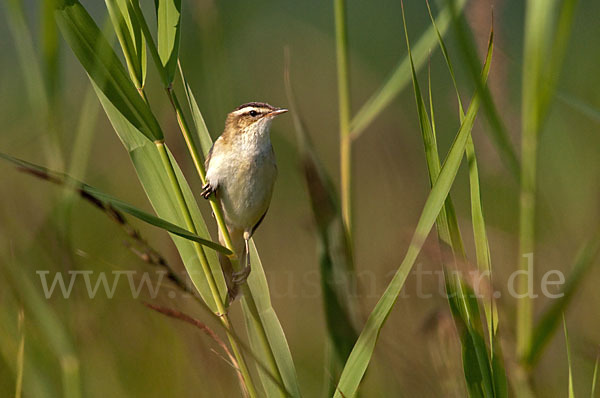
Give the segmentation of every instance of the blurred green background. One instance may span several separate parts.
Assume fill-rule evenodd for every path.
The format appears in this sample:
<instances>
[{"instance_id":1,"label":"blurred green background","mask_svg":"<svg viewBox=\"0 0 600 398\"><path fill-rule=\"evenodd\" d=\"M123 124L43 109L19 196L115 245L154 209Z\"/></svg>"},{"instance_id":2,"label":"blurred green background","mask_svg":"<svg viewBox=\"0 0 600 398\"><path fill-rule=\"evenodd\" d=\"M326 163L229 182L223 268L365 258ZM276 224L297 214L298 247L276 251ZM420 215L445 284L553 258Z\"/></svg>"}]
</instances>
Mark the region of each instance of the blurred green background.
<instances>
[{"instance_id":1,"label":"blurred green background","mask_svg":"<svg viewBox=\"0 0 600 398\"><path fill-rule=\"evenodd\" d=\"M241 103L256 100L287 107L283 81L284 46L290 49L292 81L302 115L319 154L331 176L338 182L338 121L333 9L330 1L183 1L180 59L214 139L220 134L226 114ZM4 0L0 12L0 151L65 172L144 209L152 211L128 157L91 90L83 69L58 34L59 57L54 61L44 56L42 42L53 39L42 25L43 6L32 0L23 3L37 64L27 54L27 43L9 9L14 0ZM217 354L214 342L192 327L148 310L141 300L176 308L203 320L216 331L221 331L196 302L164 285L154 300L145 290L139 299L133 298L123 278L112 300L101 294L91 300L81 279L75 283L70 300L57 295L42 302L53 309L62 330L71 337L81 368L84 396L235 396L239 390L232 368ZM543 272L556 269L568 274L578 247L595 232L600 221L600 46L600 1L580 0L557 92L540 138L536 268L536 292ZM20 294L14 273L26 277L39 295L43 293L37 271L92 270L96 272L124 270L155 271L125 247L126 235L101 212L50 184L20 173L7 163L0 163L0 397L14 394ZM354 143L355 261L360 283L362 313L367 316L401 261L429 189L429 184L413 94L410 84ZM299 164L291 117L284 117L273 123L272 136L280 174L269 213L255 237L271 289L273 303L288 339L305 397L323 396L328 375L325 354L325 328L316 251L315 229ZM417 298L416 278L410 277L383 332L362 390L365 396L463 396L459 349L444 297L438 295L438 277L425 278L423 291L434 295L430 298ZM514 338L514 299L507 294L506 281L517 265L518 185L500 160L487 132L489 126L481 110L473 133L481 172L482 194L495 273L493 286L500 291L500 327L509 371ZM406 54L399 1L347 2L353 111L359 109ZM524 6L520 0L468 1L464 11L480 50L484 51L493 14L496 39L490 81L491 91L517 151L520 138L521 71ZM575 388L587 392L600 337L600 271L594 266L579 289L566 316L574 357ZM25 382L37 396L61 396L60 364L38 323L25 315ZM441 53L432 47L431 66L433 91L441 153L445 153L458 127L455 97ZM149 66L147 93L172 149L196 193L200 185L153 67ZM564 337L558 332L533 375L540 397L566 396L567 367ZM131 220L151 245L182 271L176 249L165 232ZM468 178L463 166L451 191L460 221L468 229L470 213ZM424 1L406 1L409 35L414 42L430 24ZM446 39L464 99L468 99L474 88L450 28ZM46 116L28 77L37 70L46 80L51 118ZM106 18L103 2L83 1L101 27ZM440 266L425 247L417 266L435 272ZM78 129L83 107L99 112L96 122ZM551 300L541 296L534 302L537 313ZM243 324L238 305L232 309L233 322ZM474 257L470 234L464 234L470 256ZM426 74L421 70L421 84L425 88ZM202 208L210 221L209 207Z\"/></svg>"}]
</instances>

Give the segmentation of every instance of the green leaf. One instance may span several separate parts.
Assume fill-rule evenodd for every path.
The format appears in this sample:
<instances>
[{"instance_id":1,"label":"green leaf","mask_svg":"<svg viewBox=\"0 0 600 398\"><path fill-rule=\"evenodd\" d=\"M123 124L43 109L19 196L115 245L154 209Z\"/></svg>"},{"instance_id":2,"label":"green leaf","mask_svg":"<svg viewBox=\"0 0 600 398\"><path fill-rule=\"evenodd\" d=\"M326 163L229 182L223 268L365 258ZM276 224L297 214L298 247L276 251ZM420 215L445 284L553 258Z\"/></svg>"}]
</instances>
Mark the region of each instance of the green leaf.
<instances>
[{"instance_id":1,"label":"green leaf","mask_svg":"<svg viewBox=\"0 0 600 398\"><path fill-rule=\"evenodd\" d=\"M493 397L495 390L491 356L488 352L483 336L483 328L479 314L479 307L472 288L465 282L462 276L452 271L458 268L457 260L461 262L466 261L466 257L456 215L449 195L444 206L441 210L436 222L440 244L442 249L442 260L449 303L461 340L463 351L463 367L468 390L470 396L482 396ZM433 187L439 175L440 165L435 128L435 123L430 74L429 78L429 99L431 122L427 113L426 106L422 96L412 58L406 25L403 11L403 20L408 51L411 67L412 77L419 121L424 143L427 163L431 183ZM491 48L493 41L493 30L490 34L488 58L491 56ZM448 56L442 41L440 45L445 56ZM449 255L447 247L451 249L452 256ZM452 267L448 269L450 263Z\"/></svg>"},{"instance_id":2,"label":"green leaf","mask_svg":"<svg viewBox=\"0 0 600 398\"><path fill-rule=\"evenodd\" d=\"M168 83L172 82L174 78L177 66L180 36L181 0L155 0L157 18L158 34L158 52L163 66L166 72Z\"/></svg>"},{"instance_id":3,"label":"green leaf","mask_svg":"<svg viewBox=\"0 0 600 398\"><path fill-rule=\"evenodd\" d=\"M595 363L593 374L591 390L590 398L595 398L595 394L596 386L598 371L598 367L600 359L600 356L597 356Z\"/></svg>"},{"instance_id":4,"label":"green leaf","mask_svg":"<svg viewBox=\"0 0 600 398\"><path fill-rule=\"evenodd\" d=\"M80 3L74 0L58 1L56 14L64 36L88 72L97 95L116 132L130 155L141 183L158 216L176 225L185 225L185 218L176 200L176 195L166 171L162 165L162 159L154 141L157 130L162 140L162 132L148 106L142 99L129 79L114 52L100 33L96 25ZM217 307L193 243L186 239L171 235L191 279L203 299L213 312L217 312ZM206 226L190 189L174 158L169 153L170 161L174 165L177 178L197 231L198 236L209 236ZM227 289L216 253L209 250L206 254L214 278L221 296L221 300L225 300ZM151 116L142 118L146 113Z\"/></svg>"},{"instance_id":5,"label":"green leaf","mask_svg":"<svg viewBox=\"0 0 600 398\"><path fill-rule=\"evenodd\" d=\"M540 84L540 99L541 119L543 119L548 111L552 99L555 93L556 87L560 73L571 32L572 24L574 20L575 12L579 0L562 0L561 8L557 11L558 17L554 38L549 42L553 44L549 51L549 61L543 65L543 75Z\"/></svg>"},{"instance_id":6,"label":"green leaf","mask_svg":"<svg viewBox=\"0 0 600 398\"><path fill-rule=\"evenodd\" d=\"M283 329L271 304L269 289L263 267L254 242L251 240L250 251L252 271L247 281L261 322L265 330L269 344L286 389L292 397L301 397L295 367ZM258 327L254 325L252 312L248 305L248 298L244 295L241 299L251 347L256 355L264 358L267 354L259 336ZM267 396L280 396L282 392L272 378L268 376L265 369L261 367L258 371Z\"/></svg>"},{"instance_id":7,"label":"green leaf","mask_svg":"<svg viewBox=\"0 0 600 398\"><path fill-rule=\"evenodd\" d=\"M410 63L407 55L396 67L385 82L366 102L359 110L351 121L350 131L353 138L358 137L368 126L392 101L404 88L410 82ZM417 70L422 67L436 41L436 35L433 26L427 29L422 35L414 47L413 53L415 65ZM436 20L440 30L444 35L447 30L451 20L451 8L447 5L438 15ZM461 10L466 3L466 0L459 0L458 9Z\"/></svg>"},{"instance_id":8,"label":"green leaf","mask_svg":"<svg viewBox=\"0 0 600 398\"><path fill-rule=\"evenodd\" d=\"M206 159L212 146L213 142L203 117L190 86L189 85L186 80L180 65L179 66L180 74L185 91L187 100L191 111L192 117L199 141L202 154Z\"/></svg>"},{"instance_id":9,"label":"green leaf","mask_svg":"<svg viewBox=\"0 0 600 398\"><path fill-rule=\"evenodd\" d=\"M131 79L138 90L143 89L145 82L147 65L146 58L146 44L140 27L129 0L105 0L106 5L119 42L121 46Z\"/></svg>"},{"instance_id":10,"label":"green leaf","mask_svg":"<svg viewBox=\"0 0 600 398\"><path fill-rule=\"evenodd\" d=\"M492 96L488 87L482 85L479 76L479 61L477 55L477 50L469 26L461 14L460 3L456 4L458 0L449 0L449 5L452 11L453 25L458 38L459 48L467 66L472 79L480 92L486 116L491 128L488 130L491 135L492 141L496 147L502 160L515 179L519 180L520 176L520 167L518 158L510 140L508 132L496 107Z\"/></svg>"},{"instance_id":11,"label":"green leaf","mask_svg":"<svg viewBox=\"0 0 600 398\"><path fill-rule=\"evenodd\" d=\"M583 281L585 276L600 254L600 232L593 236L580 250L576 257L574 264L566 282L563 286L560 292L562 296L553 300L550 306L544 311L536 324L532 334L530 348L525 357L525 361L528 366L532 367L536 364L549 341L559 325L562 314L566 312L568 306Z\"/></svg>"},{"instance_id":12,"label":"green leaf","mask_svg":"<svg viewBox=\"0 0 600 398\"><path fill-rule=\"evenodd\" d=\"M65 185L76 190L81 190L104 204L105 206L110 205L116 209L131 215L149 224L160 228L189 240L197 242L205 246L225 254L232 254L229 250L221 245L196 235L176 225L148 213L99 190L64 174L49 170L43 167L11 156L0 152L0 157L15 164L34 175L39 176L47 180L60 185Z\"/></svg>"},{"instance_id":13,"label":"green leaf","mask_svg":"<svg viewBox=\"0 0 600 398\"><path fill-rule=\"evenodd\" d=\"M575 398L573 382L572 362L570 346L568 334L566 321L563 313L562 318L565 341L567 353L568 375L568 398Z\"/></svg>"},{"instance_id":14,"label":"green leaf","mask_svg":"<svg viewBox=\"0 0 600 398\"><path fill-rule=\"evenodd\" d=\"M405 257L389 285L370 315L344 368L335 396L339 398L355 396L356 392L370 361L382 327L386 321L416 259L444 204L457 172L480 104L480 94L476 92L442 167L439 176L426 201ZM484 66L483 77L484 82L489 72L491 50L491 46Z\"/></svg>"},{"instance_id":15,"label":"green leaf","mask_svg":"<svg viewBox=\"0 0 600 398\"><path fill-rule=\"evenodd\" d=\"M149 139L153 141L163 139L163 132L148 105L141 97L131 81L117 56L93 20L81 4L75 0L56 0L56 16L57 22L65 39L89 75L91 80L95 82L109 101L132 125Z\"/></svg>"},{"instance_id":16,"label":"green leaf","mask_svg":"<svg viewBox=\"0 0 600 398\"><path fill-rule=\"evenodd\" d=\"M491 285L492 273L491 259L489 249L489 243L485 226L481 197L478 168L474 145L472 137L469 137L465 150L469 172L469 178L472 222L478 268L481 273L488 274L488 280ZM436 30L437 35L440 47L448 68L450 75L456 94L460 121L464 120L464 111L457 84L452 63L442 36L438 29L427 0L427 7L432 24ZM490 300L483 303L487 324L490 346L495 346L494 339L497 330L498 320L497 306L492 296Z\"/></svg>"},{"instance_id":17,"label":"green leaf","mask_svg":"<svg viewBox=\"0 0 600 398\"><path fill-rule=\"evenodd\" d=\"M52 100L56 95L59 87L60 77L60 63L59 59L60 51L60 47L58 37L58 29L54 17L53 1L44 1L41 6L42 10L41 32L41 47L43 56L44 72L48 97Z\"/></svg>"}]
</instances>

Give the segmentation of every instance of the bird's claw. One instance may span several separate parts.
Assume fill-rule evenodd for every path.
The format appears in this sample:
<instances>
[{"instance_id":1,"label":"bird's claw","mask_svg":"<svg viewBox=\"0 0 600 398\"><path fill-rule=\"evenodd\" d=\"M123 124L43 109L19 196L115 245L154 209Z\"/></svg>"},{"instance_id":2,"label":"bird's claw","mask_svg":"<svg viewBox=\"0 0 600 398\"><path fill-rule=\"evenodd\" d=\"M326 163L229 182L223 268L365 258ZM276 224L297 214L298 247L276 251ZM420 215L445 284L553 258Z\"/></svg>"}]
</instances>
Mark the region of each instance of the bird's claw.
<instances>
[{"instance_id":1,"label":"bird's claw","mask_svg":"<svg viewBox=\"0 0 600 398\"><path fill-rule=\"evenodd\" d=\"M241 270L233 273L232 276L232 282L236 285L240 285L246 282L249 275L251 271L251 269L249 265L247 265Z\"/></svg>"},{"instance_id":2,"label":"bird's claw","mask_svg":"<svg viewBox=\"0 0 600 398\"><path fill-rule=\"evenodd\" d=\"M211 183L206 183L202 188L202 190L200 194L204 199L208 199L209 198L211 194L215 192L215 189L209 184Z\"/></svg>"}]
</instances>

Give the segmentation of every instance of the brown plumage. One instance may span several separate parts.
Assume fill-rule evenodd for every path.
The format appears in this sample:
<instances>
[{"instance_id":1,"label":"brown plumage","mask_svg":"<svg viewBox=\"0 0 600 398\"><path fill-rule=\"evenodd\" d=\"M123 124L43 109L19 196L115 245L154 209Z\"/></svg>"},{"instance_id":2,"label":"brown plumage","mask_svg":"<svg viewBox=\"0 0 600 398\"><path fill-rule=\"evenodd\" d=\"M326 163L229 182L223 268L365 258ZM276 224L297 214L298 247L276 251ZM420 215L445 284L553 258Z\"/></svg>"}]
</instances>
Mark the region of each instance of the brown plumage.
<instances>
[{"instance_id":1,"label":"brown plumage","mask_svg":"<svg viewBox=\"0 0 600 398\"><path fill-rule=\"evenodd\" d=\"M277 171L273 149L270 142L269 127L274 117L287 111L261 102L250 102L237 107L227 116L224 132L213 144L206 161L206 184L203 188L201 195L206 198L215 193L222 206L226 223L234 249L241 264L247 264L239 273L225 272L231 298L236 296L238 286L245 281L250 271L250 261L248 253L248 241L265 216L270 203ZM229 261L222 256L224 272L230 266ZM221 235L219 240L224 243Z\"/></svg>"}]
</instances>

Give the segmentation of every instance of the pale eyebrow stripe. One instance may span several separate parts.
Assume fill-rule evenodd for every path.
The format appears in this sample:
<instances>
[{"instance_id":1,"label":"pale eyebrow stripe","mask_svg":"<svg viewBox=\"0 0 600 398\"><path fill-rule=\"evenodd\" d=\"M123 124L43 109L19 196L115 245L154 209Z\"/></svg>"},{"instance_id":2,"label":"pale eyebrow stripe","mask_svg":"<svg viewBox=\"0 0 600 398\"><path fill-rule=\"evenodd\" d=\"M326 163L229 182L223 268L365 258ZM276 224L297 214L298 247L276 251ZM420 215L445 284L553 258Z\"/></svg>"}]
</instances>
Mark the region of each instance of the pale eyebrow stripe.
<instances>
[{"instance_id":1,"label":"pale eyebrow stripe","mask_svg":"<svg viewBox=\"0 0 600 398\"><path fill-rule=\"evenodd\" d=\"M252 106L248 106L234 112L235 115L240 115L248 112L252 110L254 110L260 113L262 113L262 110L259 108Z\"/></svg>"}]
</instances>

